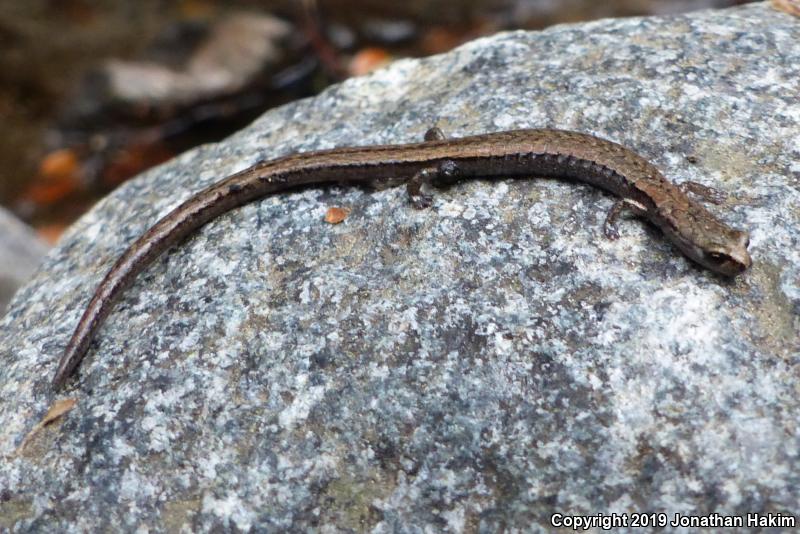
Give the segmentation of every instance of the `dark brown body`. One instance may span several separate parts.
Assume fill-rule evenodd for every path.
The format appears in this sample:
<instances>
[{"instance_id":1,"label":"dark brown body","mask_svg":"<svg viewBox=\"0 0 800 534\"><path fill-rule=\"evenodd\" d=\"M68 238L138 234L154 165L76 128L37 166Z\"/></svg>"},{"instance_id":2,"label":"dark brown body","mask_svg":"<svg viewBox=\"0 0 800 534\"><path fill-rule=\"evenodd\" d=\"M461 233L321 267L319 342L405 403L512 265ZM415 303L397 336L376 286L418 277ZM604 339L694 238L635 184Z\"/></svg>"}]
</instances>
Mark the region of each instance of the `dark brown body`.
<instances>
[{"instance_id":1,"label":"dark brown body","mask_svg":"<svg viewBox=\"0 0 800 534\"><path fill-rule=\"evenodd\" d=\"M139 273L164 251L209 221L234 208L265 196L301 186L334 183L382 187L400 185L426 173L433 176L433 181L447 169L450 175L441 181L474 177L495 178L544 176L579 180L606 190L620 197L623 206L647 218L661 229L689 257L709 268L726 275L734 275L748 267L747 234L730 228L685 194L683 190L670 182L649 162L621 145L586 134L566 131L541 129L508 131L455 139L434 140L410 144L343 148L292 155L265 162L228 177L196 194L159 221L129 247L104 278L79 322L61 360L53 382L56 388L63 385L80 363L95 333L121 293Z\"/></svg>"}]
</instances>

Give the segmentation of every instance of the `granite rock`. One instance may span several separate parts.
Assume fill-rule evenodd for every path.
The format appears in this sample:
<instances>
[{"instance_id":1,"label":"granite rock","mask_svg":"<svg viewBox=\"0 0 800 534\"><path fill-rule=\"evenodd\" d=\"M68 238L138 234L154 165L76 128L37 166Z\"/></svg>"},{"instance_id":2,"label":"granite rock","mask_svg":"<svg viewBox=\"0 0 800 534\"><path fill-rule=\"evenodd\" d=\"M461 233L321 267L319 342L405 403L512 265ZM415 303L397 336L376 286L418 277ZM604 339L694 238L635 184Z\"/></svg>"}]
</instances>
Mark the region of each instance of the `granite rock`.
<instances>
[{"instance_id":1,"label":"granite rock","mask_svg":"<svg viewBox=\"0 0 800 534\"><path fill-rule=\"evenodd\" d=\"M800 302L800 20L761 4L677 16L602 21L482 38L445 55L403 62L270 112L225 142L196 149L122 186L73 226L32 281L19 291L0 327L0 530L264 531L548 531L552 513L584 515L643 512L694 514L796 513L800 506L798 409ZM48 389L57 361L96 283L131 241L191 193L254 162L297 151L417 140L435 123L453 136L525 127L556 127L590 132L628 145L652 160L673 180L694 179L729 193L728 205L710 208L730 224L750 230L753 266L744 276L728 281L690 263L655 229L633 218L622 222L619 241L603 240L600 227L612 198L587 186L551 180L470 181L439 192L432 209L409 209L402 188L374 192L336 187L314 188L265 199L224 215L163 257L137 279L103 327L81 368L78 381L56 396ZM77 404L47 425L40 424L53 403L68 399ZM323 214L332 205L351 209L343 224L326 225Z\"/></svg>"}]
</instances>

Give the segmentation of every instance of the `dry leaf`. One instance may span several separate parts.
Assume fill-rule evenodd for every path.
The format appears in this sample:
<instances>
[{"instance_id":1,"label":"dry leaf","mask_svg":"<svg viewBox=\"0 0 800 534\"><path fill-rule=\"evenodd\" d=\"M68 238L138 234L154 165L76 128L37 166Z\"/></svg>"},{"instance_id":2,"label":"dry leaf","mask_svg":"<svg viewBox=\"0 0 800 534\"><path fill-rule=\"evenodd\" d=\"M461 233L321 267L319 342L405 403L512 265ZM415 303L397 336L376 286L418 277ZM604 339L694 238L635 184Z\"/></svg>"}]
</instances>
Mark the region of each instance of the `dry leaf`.
<instances>
[{"instance_id":1,"label":"dry leaf","mask_svg":"<svg viewBox=\"0 0 800 534\"><path fill-rule=\"evenodd\" d=\"M69 149L60 149L48 153L42 160L39 165L39 173L44 177L54 179L58 179L66 177L73 177L77 175L79 171L79 159L73 150Z\"/></svg>"},{"instance_id":2,"label":"dry leaf","mask_svg":"<svg viewBox=\"0 0 800 534\"><path fill-rule=\"evenodd\" d=\"M77 155L71 149L60 149L46 155L40 163L38 172L31 184L22 194L21 201L33 202L38 206L46 206L62 200L72 194L80 187L81 177L80 163Z\"/></svg>"},{"instance_id":3,"label":"dry leaf","mask_svg":"<svg viewBox=\"0 0 800 534\"><path fill-rule=\"evenodd\" d=\"M781 11L783 11L792 15L800 17L800 0L772 0L773 7Z\"/></svg>"},{"instance_id":4,"label":"dry leaf","mask_svg":"<svg viewBox=\"0 0 800 534\"><path fill-rule=\"evenodd\" d=\"M17 449L17 453L22 452L29 442L47 425L55 421L74 408L77 402L76 398L69 398L56 401L53 403L48 411L39 423L37 423L25 437Z\"/></svg>"},{"instance_id":5,"label":"dry leaf","mask_svg":"<svg viewBox=\"0 0 800 534\"><path fill-rule=\"evenodd\" d=\"M325 222L332 224L336 224L340 223L345 220L348 215L350 211L349 209L336 207L332 207L327 210L325 217Z\"/></svg>"},{"instance_id":6,"label":"dry leaf","mask_svg":"<svg viewBox=\"0 0 800 534\"><path fill-rule=\"evenodd\" d=\"M43 224L37 225L35 229L38 236L46 242L54 246L67 227L67 225L62 223L54 223L52 224Z\"/></svg>"},{"instance_id":7,"label":"dry leaf","mask_svg":"<svg viewBox=\"0 0 800 534\"><path fill-rule=\"evenodd\" d=\"M53 404L39 424L44 426L54 421L74 408L77 403L77 399L73 398L69 398L67 399L59 400L54 403Z\"/></svg>"},{"instance_id":8,"label":"dry leaf","mask_svg":"<svg viewBox=\"0 0 800 534\"><path fill-rule=\"evenodd\" d=\"M355 54L349 64L348 70L351 76L360 76L368 73L388 64L392 60L390 55L384 48L368 47L361 50Z\"/></svg>"}]
</instances>

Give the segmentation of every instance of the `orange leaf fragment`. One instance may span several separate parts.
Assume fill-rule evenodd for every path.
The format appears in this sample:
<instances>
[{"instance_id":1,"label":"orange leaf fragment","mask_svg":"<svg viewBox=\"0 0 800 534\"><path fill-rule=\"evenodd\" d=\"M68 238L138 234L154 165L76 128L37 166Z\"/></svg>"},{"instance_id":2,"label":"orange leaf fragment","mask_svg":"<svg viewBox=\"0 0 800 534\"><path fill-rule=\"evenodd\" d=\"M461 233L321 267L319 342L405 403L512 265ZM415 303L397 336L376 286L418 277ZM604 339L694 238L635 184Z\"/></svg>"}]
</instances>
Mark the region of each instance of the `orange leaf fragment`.
<instances>
[{"instance_id":1,"label":"orange leaf fragment","mask_svg":"<svg viewBox=\"0 0 800 534\"><path fill-rule=\"evenodd\" d=\"M56 243L67 226L61 223L56 223L52 224L47 224L37 225L35 229L38 236L48 243L52 245Z\"/></svg>"},{"instance_id":2,"label":"orange leaf fragment","mask_svg":"<svg viewBox=\"0 0 800 534\"><path fill-rule=\"evenodd\" d=\"M452 49L469 39L469 37L452 29L439 26L434 26L426 31L422 37L419 46L426 54L438 54Z\"/></svg>"},{"instance_id":3,"label":"orange leaf fragment","mask_svg":"<svg viewBox=\"0 0 800 534\"><path fill-rule=\"evenodd\" d=\"M69 149L60 149L47 154L40 163L37 175L33 182L23 194L23 200L31 201L37 205L42 206L50 205L61 200L76 191L80 185L80 161L75 152Z\"/></svg>"},{"instance_id":4,"label":"orange leaf fragment","mask_svg":"<svg viewBox=\"0 0 800 534\"><path fill-rule=\"evenodd\" d=\"M79 161L74 151L65 148L56 150L46 155L41 162L39 168L39 174L47 178L56 178L72 176L77 174L79 166Z\"/></svg>"},{"instance_id":5,"label":"orange leaf fragment","mask_svg":"<svg viewBox=\"0 0 800 534\"><path fill-rule=\"evenodd\" d=\"M376 47L366 47L357 52L350 61L348 69L351 76L361 76L377 69L387 64L391 61L391 55L385 49Z\"/></svg>"},{"instance_id":6,"label":"orange leaf fragment","mask_svg":"<svg viewBox=\"0 0 800 534\"><path fill-rule=\"evenodd\" d=\"M132 144L114 154L103 171L103 184L108 187L115 187L143 171L171 159L175 154L160 142L146 143Z\"/></svg>"},{"instance_id":7,"label":"orange leaf fragment","mask_svg":"<svg viewBox=\"0 0 800 534\"><path fill-rule=\"evenodd\" d=\"M350 210L345 208L335 207L330 207L326 212L324 221L331 224L338 224L345 220L349 214Z\"/></svg>"}]
</instances>

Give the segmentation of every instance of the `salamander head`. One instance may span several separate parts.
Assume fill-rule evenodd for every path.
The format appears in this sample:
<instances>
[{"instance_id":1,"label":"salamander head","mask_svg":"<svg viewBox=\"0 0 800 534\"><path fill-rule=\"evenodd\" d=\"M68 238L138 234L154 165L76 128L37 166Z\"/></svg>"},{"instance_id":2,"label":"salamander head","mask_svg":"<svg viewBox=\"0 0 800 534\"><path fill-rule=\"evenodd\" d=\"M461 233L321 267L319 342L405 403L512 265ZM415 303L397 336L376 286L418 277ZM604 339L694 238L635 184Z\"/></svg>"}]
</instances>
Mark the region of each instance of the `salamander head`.
<instances>
[{"instance_id":1,"label":"salamander head","mask_svg":"<svg viewBox=\"0 0 800 534\"><path fill-rule=\"evenodd\" d=\"M698 263L711 270L726 276L736 276L750 267L752 260L747 250L749 243L749 232L735 229L718 220L709 212L699 206L695 209L681 213L681 217L669 217L669 227L665 231L676 245L689 257Z\"/></svg>"},{"instance_id":2,"label":"salamander head","mask_svg":"<svg viewBox=\"0 0 800 534\"><path fill-rule=\"evenodd\" d=\"M705 247L702 251L702 255L698 262L714 271L727 276L736 276L749 268L752 262L747 249L749 242L749 232L728 228L726 239L722 240L716 240Z\"/></svg>"}]
</instances>

